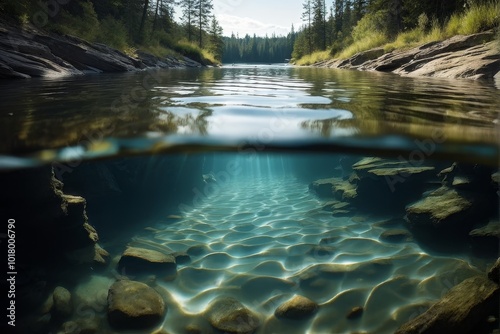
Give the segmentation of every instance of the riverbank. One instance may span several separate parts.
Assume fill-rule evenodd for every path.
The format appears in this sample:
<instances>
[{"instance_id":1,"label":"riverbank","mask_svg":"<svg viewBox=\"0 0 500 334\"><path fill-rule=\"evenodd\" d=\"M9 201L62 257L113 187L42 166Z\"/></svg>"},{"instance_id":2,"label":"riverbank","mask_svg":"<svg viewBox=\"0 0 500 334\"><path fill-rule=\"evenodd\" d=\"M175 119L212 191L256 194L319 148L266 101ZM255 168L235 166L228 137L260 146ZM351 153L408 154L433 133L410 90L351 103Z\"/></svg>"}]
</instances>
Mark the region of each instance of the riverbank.
<instances>
[{"instance_id":1,"label":"riverbank","mask_svg":"<svg viewBox=\"0 0 500 334\"><path fill-rule=\"evenodd\" d=\"M82 39L72 36L49 33L32 28L24 29L0 22L0 79L10 79L14 78L23 79L34 77L53 77L110 72L123 72L143 70L149 68L174 68L201 67L205 65L185 57L179 56L178 58L171 56L160 58L148 53L139 51L132 57L118 50L99 43L90 43Z\"/></svg>"},{"instance_id":2,"label":"riverbank","mask_svg":"<svg viewBox=\"0 0 500 334\"><path fill-rule=\"evenodd\" d=\"M500 77L500 44L493 31L488 31L465 36L460 35L441 41L428 43L414 48L402 50L396 50L386 53L381 47L358 53L347 59L331 59L316 63L311 66L327 68L352 69L370 71L392 72L404 76L421 76L445 78L459 78L492 80L496 77Z\"/></svg>"}]
</instances>

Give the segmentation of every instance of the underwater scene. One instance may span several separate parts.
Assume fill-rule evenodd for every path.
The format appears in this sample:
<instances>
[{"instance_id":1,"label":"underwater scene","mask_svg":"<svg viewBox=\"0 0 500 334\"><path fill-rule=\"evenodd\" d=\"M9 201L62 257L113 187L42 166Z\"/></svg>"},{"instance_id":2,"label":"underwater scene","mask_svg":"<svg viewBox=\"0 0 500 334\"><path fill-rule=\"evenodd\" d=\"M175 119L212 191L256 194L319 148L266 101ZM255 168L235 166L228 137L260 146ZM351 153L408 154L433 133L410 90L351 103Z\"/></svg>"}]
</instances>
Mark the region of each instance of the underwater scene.
<instances>
[{"instance_id":1,"label":"underwater scene","mask_svg":"<svg viewBox=\"0 0 500 334\"><path fill-rule=\"evenodd\" d=\"M2 84L0 176L3 226L1 242L7 262L5 266L6 322L15 322L6 329L14 333L135 333L139 334L250 333L326 334L331 333L498 333L500 316L499 249L498 89L493 84L455 80L404 78L393 75L270 65L239 65L230 67L34 80L20 84Z\"/></svg>"}]
</instances>

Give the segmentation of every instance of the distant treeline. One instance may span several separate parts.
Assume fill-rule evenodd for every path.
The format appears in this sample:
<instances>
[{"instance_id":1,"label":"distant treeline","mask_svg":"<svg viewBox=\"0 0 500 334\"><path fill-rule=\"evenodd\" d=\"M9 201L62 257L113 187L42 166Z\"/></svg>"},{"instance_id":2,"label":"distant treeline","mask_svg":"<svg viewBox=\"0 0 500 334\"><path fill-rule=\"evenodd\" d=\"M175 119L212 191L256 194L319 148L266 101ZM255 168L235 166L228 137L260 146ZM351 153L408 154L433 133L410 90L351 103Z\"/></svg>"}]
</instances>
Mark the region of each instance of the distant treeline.
<instances>
[{"instance_id":1,"label":"distant treeline","mask_svg":"<svg viewBox=\"0 0 500 334\"><path fill-rule=\"evenodd\" d=\"M242 38L236 37L233 33L231 37L224 37L224 50L222 59L224 63L236 63L240 62L251 63L258 62L273 63L284 62L290 59L297 34L292 26L292 32L285 36L272 36L258 37L255 35L251 38L248 34Z\"/></svg>"}]
</instances>

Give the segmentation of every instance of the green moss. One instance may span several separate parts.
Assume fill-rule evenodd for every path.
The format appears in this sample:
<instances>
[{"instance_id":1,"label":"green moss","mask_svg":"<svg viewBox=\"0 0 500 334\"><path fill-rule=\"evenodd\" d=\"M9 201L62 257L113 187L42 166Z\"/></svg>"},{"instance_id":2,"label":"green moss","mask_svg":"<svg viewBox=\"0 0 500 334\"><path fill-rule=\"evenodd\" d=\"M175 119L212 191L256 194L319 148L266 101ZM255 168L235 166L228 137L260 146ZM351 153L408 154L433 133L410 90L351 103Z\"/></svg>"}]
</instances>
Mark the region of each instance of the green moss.
<instances>
[{"instance_id":1,"label":"green moss","mask_svg":"<svg viewBox=\"0 0 500 334\"><path fill-rule=\"evenodd\" d=\"M430 194L430 195L409 207L407 212L417 214L428 214L433 218L439 221L447 218L452 215L460 212L470 207L473 204L463 197L455 190L443 187Z\"/></svg>"}]
</instances>

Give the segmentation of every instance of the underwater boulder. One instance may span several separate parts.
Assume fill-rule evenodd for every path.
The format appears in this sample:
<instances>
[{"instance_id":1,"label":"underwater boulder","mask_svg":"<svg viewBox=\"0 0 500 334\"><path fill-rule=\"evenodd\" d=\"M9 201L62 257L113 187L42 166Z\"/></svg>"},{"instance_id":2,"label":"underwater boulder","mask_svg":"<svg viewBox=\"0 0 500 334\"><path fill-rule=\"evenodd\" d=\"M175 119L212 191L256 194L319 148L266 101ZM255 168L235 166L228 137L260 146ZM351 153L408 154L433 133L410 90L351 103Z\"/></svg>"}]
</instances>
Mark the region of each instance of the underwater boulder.
<instances>
[{"instance_id":1,"label":"underwater boulder","mask_svg":"<svg viewBox=\"0 0 500 334\"><path fill-rule=\"evenodd\" d=\"M217 329L226 333L237 334L252 334L261 324L259 317L234 298L228 297L219 297L210 303L205 314L206 317L212 326Z\"/></svg>"},{"instance_id":2,"label":"underwater boulder","mask_svg":"<svg viewBox=\"0 0 500 334\"><path fill-rule=\"evenodd\" d=\"M481 253L495 256L499 253L500 247L500 223L497 219L496 221L491 221L486 225L482 227L472 230L469 234L473 248Z\"/></svg>"},{"instance_id":3,"label":"underwater boulder","mask_svg":"<svg viewBox=\"0 0 500 334\"><path fill-rule=\"evenodd\" d=\"M66 288L60 287L56 287L53 293L53 298L52 315L56 318L67 318L72 314L73 310L72 297L70 292Z\"/></svg>"},{"instance_id":4,"label":"underwater boulder","mask_svg":"<svg viewBox=\"0 0 500 334\"><path fill-rule=\"evenodd\" d=\"M175 257L169 254L165 254L158 251L148 249L133 247L128 247L122 255L118 264L118 269L121 274L145 274L149 273L170 274L176 271L176 264Z\"/></svg>"},{"instance_id":5,"label":"underwater boulder","mask_svg":"<svg viewBox=\"0 0 500 334\"><path fill-rule=\"evenodd\" d=\"M431 166L413 166L405 161L376 158L366 158L353 165L353 169L357 177L356 182L356 191L358 195L356 198L356 203L359 208L366 211L387 212L394 212L403 211L407 204L419 198L426 188L429 181L436 177L435 167Z\"/></svg>"},{"instance_id":6,"label":"underwater boulder","mask_svg":"<svg viewBox=\"0 0 500 334\"><path fill-rule=\"evenodd\" d=\"M329 179L321 179L313 182L309 185L309 189L314 192L315 192L317 196L324 198L332 198L333 196L333 178Z\"/></svg>"},{"instance_id":7,"label":"underwater boulder","mask_svg":"<svg viewBox=\"0 0 500 334\"><path fill-rule=\"evenodd\" d=\"M309 185L309 189L314 192L320 197L325 198L335 198L340 201L348 201L353 199L357 196L356 189L356 185L348 181L341 178L330 178L328 179L322 179L315 181Z\"/></svg>"},{"instance_id":8,"label":"underwater boulder","mask_svg":"<svg viewBox=\"0 0 500 334\"><path fill-rule=\"evenodd\" d=\"M403 325L396 332L396 334L431 333L447 333L464 334L473 332L486 321L488 316L498 314L498 300L500 293L500 286L482 276L477 276L466 280L454 287L427 311Z\"/></svg>"},{"instance_id":9,"label":"underwater boulder","mask_svg":"<svg viewBox=\"0 0 500 334\"><path fill-rule=\"evenodd\" d=\"M275 311L274 315L278 318L299 319L303 319L312 316L318 309L318 304L311 300L305 297L297 295L280 305Z\"/></svg>"},{"instance_id":10,"label":"underwater boulder","mask_svg":"<svg viewBox=\"0 0 500 334\"><path fill-rule=\"evenodd\" d=\"M477 199L468 193L460 192L452 188L444 186L428 194L418 201L407 207L406 211L407 213L406 218L411 229L430 228L434 230L441 230L445 229L453 232L470 231L472 225L480 215L478 211Z\"/></svg>"},{"instance_id":11,"label":"underwater boulder","mask_svg":"<svg viewBox=\"0 0 500 334\"><path fill-rule=\"evenodd\" d=\"M150 328L158 324L163 317L167 309L163 299L159 293L152 288L143 283L125 280L121 280L113 284L110 288L108 294L108 321L115 329L145 329Z\"/></svg>"}]
</instances>

